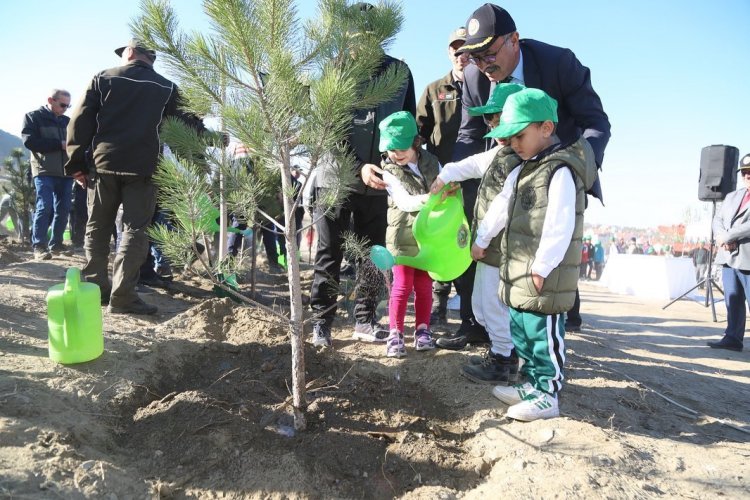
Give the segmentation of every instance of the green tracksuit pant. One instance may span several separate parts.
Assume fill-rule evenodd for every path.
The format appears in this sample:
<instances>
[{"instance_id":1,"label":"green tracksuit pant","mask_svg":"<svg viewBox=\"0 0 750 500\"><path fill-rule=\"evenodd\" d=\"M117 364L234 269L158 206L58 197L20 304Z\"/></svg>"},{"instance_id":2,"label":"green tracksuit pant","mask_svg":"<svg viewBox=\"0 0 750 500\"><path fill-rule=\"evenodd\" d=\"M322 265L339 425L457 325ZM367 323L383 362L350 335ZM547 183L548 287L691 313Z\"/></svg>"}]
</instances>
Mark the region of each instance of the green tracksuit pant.
<instances>
[{"instance_id":1,"label":"green tracksuit pant","mask_svg":"<svg viewBox=\"0 0 750 500\"><path fill-rule=\"evenodd\" d=\"M565 359L564 346L564 319L562 314L555 314L551 315L521 310L510 307L510 326L511 334L518 356L525 361L520 371L527 377L529 382L536 389L553 395L562 389L563 367Z\"/></svg>"}]
</instances>

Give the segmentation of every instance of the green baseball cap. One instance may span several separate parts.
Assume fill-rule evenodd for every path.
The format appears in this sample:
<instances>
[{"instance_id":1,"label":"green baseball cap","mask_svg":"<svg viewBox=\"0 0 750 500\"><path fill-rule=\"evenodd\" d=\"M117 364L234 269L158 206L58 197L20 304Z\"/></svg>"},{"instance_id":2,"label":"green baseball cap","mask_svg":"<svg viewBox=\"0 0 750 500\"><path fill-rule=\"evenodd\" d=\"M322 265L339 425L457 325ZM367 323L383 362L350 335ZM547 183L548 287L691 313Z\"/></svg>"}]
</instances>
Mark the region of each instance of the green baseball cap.
<instances>
[{"instance_id":1,"label":"green baseball cap","mask_svg":"<svg viewBox=\"0 0 750 500\"><path fill-rule=\"evenodd\" d=\"M531 123L547 121L558 122L557 107L557 102L543 91L539 89L527 88L508 96L500 118L499 125L490 131L485 137L492 138L508 138L520 132Z\"/></svg>"},{"instance_id":2,"label":"green baseball cap","mask_svg":"<svg viewBox=\"0 0 750 500\"><path fill-rule=\"evenodd\" d=\"M412 145L417 134L417 125L415 119L411 113L407 111L400 111L390 115L381 121L379 125L380 134L379 149L382 152L392 150L402 150L409 149Z\"/></svg>"},{"instance_id":3,"label":"green baseball cap","mask_svg":"<svg viewBox=\"0 0 750 500\"><path fill-rule=\"evenodd\" d=\"M478 116L486 114L497 113L501 112L506 101L510 95L525 89L525 87L521 85L512 83L501 83L496 85L486 104L481 106L467 108L470 116Z\"/></svg>"}]
</instances>

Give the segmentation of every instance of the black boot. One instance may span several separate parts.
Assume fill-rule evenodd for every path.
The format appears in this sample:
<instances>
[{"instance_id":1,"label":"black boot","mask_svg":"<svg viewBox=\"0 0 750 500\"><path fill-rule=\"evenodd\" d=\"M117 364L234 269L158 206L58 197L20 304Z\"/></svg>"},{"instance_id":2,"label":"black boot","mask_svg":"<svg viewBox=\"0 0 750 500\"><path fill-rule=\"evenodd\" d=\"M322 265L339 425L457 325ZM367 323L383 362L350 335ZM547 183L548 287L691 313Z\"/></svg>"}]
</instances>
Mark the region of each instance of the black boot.
<instances>
[{"instance_id":1,"label":"black boot","mask_svg":"<svg viewBox=\"0 0 750 500\"><path fill-rule=\"evenodd\" d=\"M514 349L509 356L505 356L493 353L488 350L485 358L478 364L471 363L462 367L461 374L467 378L477 383L481 383L499 385L510 385L515 382L517 378L519 361Z\"/></svg>"},{"instance_id":2,"label":"black boot","mask_svg":"<svg viewBox=\"0 0 750 500\"><path fill-rule=\"evenodd\" d=\"M452 350L461 350L468 344L485 344L489 343L489 337L484 327L473 321L469 320L463 320L458 330L453 334L447 335L442 337L436 341L436 345L440 348Z\"/></svg>"}]
</instances>

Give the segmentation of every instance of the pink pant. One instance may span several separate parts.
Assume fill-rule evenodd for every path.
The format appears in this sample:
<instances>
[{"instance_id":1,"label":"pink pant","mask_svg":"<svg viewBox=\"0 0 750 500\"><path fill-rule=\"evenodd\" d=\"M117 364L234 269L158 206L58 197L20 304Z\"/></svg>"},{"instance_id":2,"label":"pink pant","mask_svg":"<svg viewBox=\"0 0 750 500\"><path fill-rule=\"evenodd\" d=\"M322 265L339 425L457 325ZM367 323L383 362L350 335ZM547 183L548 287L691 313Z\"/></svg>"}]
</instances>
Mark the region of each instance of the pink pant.
<instances>
[{"instance_id":1,"label":"pink pant","mask_svg":"<svg viewBox=\"0 0 750 500\"><path fill-rule=\"evenodd\" d=\"M426 271L420 270L404 265L396 265L392 268L393 280L389 303L389 317L391 329L396 329L400 332L404 332L404 320L408 299L413 289L415 293L414 305L415 309L416 325L425 324L429 328L432 299L432 280Z\"/></svg>"}]
</instances>

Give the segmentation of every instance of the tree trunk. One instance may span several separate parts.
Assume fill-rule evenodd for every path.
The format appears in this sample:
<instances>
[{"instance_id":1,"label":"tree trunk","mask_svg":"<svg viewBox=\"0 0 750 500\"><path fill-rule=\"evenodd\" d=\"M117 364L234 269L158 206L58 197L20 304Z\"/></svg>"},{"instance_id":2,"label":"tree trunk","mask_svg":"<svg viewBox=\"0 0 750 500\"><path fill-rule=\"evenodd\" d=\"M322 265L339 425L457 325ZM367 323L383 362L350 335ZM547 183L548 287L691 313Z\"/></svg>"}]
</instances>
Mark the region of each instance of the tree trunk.
<instances>
[{"instance_id":1,"label":"tree trunk","mask_svg":"<svg viewBox=\"0 0 750 500\"><path fill-rule=\"evenodd\" d=\"M294 201L291 193L293 192L289 164L289 155L284 155L281 171L285 221L285 233L287 253L287 272L289 284L290 302L290 316L289 327L292 355L292 389L294 420L295 429L303 431L306 427L305 367L304 352L303 317L303 310L301 294L301 282L296 234L297 229L293 209Z\"/></svg>"}]
</instances>

